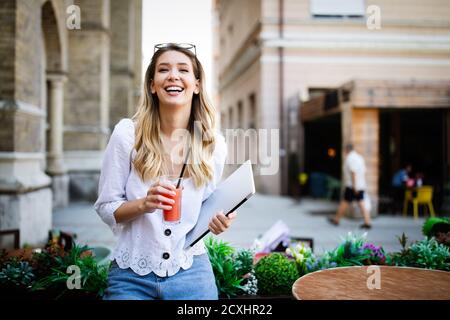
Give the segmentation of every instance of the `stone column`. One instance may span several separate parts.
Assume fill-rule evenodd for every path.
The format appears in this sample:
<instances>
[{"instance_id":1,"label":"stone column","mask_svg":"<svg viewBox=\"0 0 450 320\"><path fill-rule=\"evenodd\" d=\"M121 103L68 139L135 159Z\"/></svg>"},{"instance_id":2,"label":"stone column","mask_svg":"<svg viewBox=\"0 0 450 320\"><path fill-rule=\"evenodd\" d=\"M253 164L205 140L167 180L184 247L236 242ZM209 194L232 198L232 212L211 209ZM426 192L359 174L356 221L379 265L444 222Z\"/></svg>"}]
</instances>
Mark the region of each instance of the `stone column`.
<instances>
[{"instance_id":1,"label":"stone column","mask_svg":"<svg viewBox=\"0 0 450 320\"><path fill-rule=\"evenodd\" d=\"M53 208L62 207L67 206L69 201L68 193L69 179L64 166L63 157L63 120L64 98L64 82L66 82L67 78L64 74L59 74L53 73L51 74L47 74L47 79L49 83L49 125L50 131L48 144L49 146L47 156L47 173L52 177L53 204Z\"/></svg>"},{"instance_id":2,"label":"stone column","mask_svg":"<svg viewBox=\"0 0 450 320\"><path fill-rule=\"evenodd\" d=\"M47 171L52 175L60 175L65 173L65 170L63 162L63 116L64 94L64 83L66 79L65 75L52 74L48 74L47 79L49 82L50 91L49 102L49 111L50 115L49 119L50 131L49 139L48 143L49 145L47 157L48 162Z\"/></svg>"},{"instance_id":3,"label":"stone column","mask_svg":"<svg viewBox=\"0 0 450 320\"><path fill-rule=\"evenodd\" d=\"M111 20L111 39L110 72L111 76L110 85L110 108L109 125L111 130L123 117L130 117L135 113L137 100L136 93L140 88L141 82L141 35L140 31L141 27L141 0L115 0L111 2L110 10Z\"/></svg>"}]
</instances>

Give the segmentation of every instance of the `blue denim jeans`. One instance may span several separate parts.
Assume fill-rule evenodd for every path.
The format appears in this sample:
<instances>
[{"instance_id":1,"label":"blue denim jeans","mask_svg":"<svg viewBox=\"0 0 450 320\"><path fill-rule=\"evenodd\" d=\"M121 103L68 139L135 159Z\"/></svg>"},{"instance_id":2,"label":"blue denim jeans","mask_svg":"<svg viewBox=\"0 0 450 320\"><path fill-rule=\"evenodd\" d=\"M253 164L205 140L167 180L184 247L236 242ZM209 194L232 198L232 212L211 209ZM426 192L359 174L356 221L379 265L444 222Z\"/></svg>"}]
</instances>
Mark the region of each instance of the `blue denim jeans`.
<instances>
[{"instance_id":1,"label":"blue denim jeans","mask_svg":"<svg viewBox=\"0 0 450 320\"><path fill-rule=\"evenodd\" d=\"M189 269L185 270L181 268L175 275L168 277L160 277L153 273L142 276L138 275L130 269L121 269L113 260L108 277L108 286L103 297L104 300L153 300L157 299L174 300L218 300L218 293L212 268L207 254L193 256L193 264Z\"/></svg>"}]
</instances>

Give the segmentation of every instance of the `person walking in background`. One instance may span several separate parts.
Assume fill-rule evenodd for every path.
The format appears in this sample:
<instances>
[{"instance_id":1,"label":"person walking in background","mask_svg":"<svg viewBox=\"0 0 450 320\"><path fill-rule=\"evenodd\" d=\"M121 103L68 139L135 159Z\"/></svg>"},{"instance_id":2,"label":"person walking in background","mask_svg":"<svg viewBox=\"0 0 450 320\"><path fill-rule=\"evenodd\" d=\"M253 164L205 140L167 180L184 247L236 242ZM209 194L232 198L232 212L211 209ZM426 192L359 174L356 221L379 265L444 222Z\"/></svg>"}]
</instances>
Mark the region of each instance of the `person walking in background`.
<instances>
[{"instance_id":1,"label":"person walking in background","mask_svg":"<svg viewBox=\"0 0 450 320\"><path fill-rule=\"evenodd\" d=\"M391 183L392 187L393 205L393 212L396 213L400 212L403 203L405 191L409 180L411 179L410 176L412 171L412 167L409 163L403 168L399 169L394 175Z\"/></svg>"},{"instance_id":2,"label":"person walking in background","mask_svg":"<svg viewBox=\"0 0 450 320\"><path fill-rule=\"evenodd\" d=\"M366 208L364 201L364 195L366 191L366 183L365 179L366 169L364 158L354 150L353 144L347 144L344 149L346 157L345 158L343 172L344 170L344 178L345 190L337 212L334 217L329 217L328 221L334 225L339 225L340 220L345 213L352 201L357 201L359 207L364 217L364 223L359 227L367 229L371 229L371 223L370 214Z\"/></svg>"}]
</instances>

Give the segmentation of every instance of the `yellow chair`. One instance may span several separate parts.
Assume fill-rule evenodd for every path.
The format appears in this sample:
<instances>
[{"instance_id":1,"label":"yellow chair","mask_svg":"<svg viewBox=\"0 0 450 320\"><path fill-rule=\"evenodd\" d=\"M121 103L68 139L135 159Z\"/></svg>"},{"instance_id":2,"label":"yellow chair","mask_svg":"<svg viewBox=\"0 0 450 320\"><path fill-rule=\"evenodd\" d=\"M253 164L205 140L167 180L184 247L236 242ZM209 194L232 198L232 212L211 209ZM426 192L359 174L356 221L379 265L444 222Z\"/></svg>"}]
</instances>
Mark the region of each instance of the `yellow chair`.
<instances>
[{"instance_id":1,"label":"yellow chair","mask_svg":"<svg viewBox=\"0 0 450 320\"><path fill-rule=\"evenodd\" d=\"M435 214L432 202L433 196L433 186L422 186L416 188L412 190L406 190L405 193L404 203L403 210L403 216L407 215L408 206L409 202L412 202L413 208L414 219L418 219L418 205L428 205L428 208L431 215L434 218ZM417 194L414 196L414 192Z\"/></svg>"},{"instance_id":2,"label":"yellow chair","mask_svg":"<svg viewBox=\"0 0 450 320\"><path fill-rule=\"evenodd\" d=\"M299 183L303 186L307 183L308 178L308 174L304 173L300 173L298 176Z\"/></svg>"}]
</instances>

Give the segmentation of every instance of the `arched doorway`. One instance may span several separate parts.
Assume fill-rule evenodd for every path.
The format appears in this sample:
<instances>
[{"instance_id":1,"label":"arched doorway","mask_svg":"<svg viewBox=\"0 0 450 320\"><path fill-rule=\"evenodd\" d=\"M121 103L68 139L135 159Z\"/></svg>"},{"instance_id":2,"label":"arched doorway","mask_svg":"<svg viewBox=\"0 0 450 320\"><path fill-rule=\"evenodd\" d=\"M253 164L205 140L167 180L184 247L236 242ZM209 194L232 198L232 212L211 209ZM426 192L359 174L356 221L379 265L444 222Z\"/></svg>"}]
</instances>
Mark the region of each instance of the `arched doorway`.
<instances>
[{"instance_id":1,"label":"arched doorway","mask_svg":"<svg viewBox=\"0 0 450 320\"><path fill-rule=\"evenodd\" d=\"M41 19L43 47L43 62L42 75L43 101L46 108L45 140L45 153L46 151L45 171L52 179L53 207L62 207L68 205L68 176L65 169L63 159L63 127L64 83L67 78L65 70L66 70L64 55L66 54L62 32L64 28L60 24L63 17L62 12L58 15L57 13L57 2L51 1L47 1L42 5L41 12Z\"/></svg>"}]
</instances>

